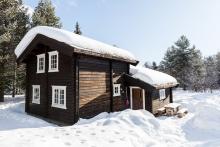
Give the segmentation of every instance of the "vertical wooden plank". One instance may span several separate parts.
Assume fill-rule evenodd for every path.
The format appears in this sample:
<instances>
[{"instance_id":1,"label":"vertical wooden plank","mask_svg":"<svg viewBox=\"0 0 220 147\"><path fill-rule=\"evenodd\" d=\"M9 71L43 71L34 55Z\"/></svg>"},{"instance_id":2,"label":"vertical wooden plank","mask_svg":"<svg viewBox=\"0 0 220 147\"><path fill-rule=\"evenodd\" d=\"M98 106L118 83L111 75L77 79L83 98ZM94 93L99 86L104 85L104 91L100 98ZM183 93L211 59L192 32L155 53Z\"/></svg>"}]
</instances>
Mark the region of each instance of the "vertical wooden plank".
<instances>
[{"instance_id":1,"label":"vertical wooden plank","mask_svg":"<svg viewBox=\"0 0 220 147\"><path fill-rule=\"evenodd\" d=\"M150 111L148 112L152 112L152 95L150 91L148 90L150 89L145 89L145 110Z\"/></svg>"},{"instance_id":2,"label":"vertical wooden plank","mask_svg":"<svg viewBox=\"0 0 220 147\"><path fill-rule=\"evenodd\" d=\"M74 117L74 123L76 123L79 119L79 98L80 94L79 87L79 62L78 58L79 58L77 54L74 54L73 56L74 64L73 62L74 74L74 96L75 96L74 100L75 104L74 113L75 114Z\"/></svg>"},{"instance_id":3,"label":"vertical wooden plank","mask_svg":"<svg viewBox=\"0 0 220 147\"><path fill-rule=\"evenodd\" d=\"M130 64L127 64L127 74L129 74L130 70Z\"/></svg>"},{"instance_id":4,"label":"vertical wooden plank","mask_svg":"<svg viewBox=\"0 0 220 147\"><path fill-rule=\"evenodd\" d=\"M130 87L130 109L133 109L133 105L132 92L132 87Z\"/></svg>"},{"instance_id":5,"label":"vertical wooden plank","mask_svg":"<svg viewBox=\"0 0 220 147\"><path fill-rule=\"evenodd\" d=\"M109 63L110 67L109 65L110 68L110 72L109 70L110 74L110 112L113 112L113 73L112 62L110 59L110 65Z\"/></svg>"},{"instance_id":6,"label":"vertical wooden plank","mask_svg":"<svg viewBox=\"0 0 220 147\"><path fill-rule=\"evenodd\" d=\"M170 103L173 103L173 97L172 88L170 88Z\"/></svg>"},{"instance_id":7,"label":"vertical wooden plank","mask_svg":"<svg viewBox=\"0 0 220 147\"><path fill-rule=\"evenodd\" d=\"M29 80L28 67L28 62L26 65L26 80L25 78L26 82L26 88L25 101L25 112L29 113L29 101L30 97L29 92L29 87L30 83Z\"/></svg>"},{"instance_id":8,"label":"vertical wooden plank","mask_svg":"<svg viewBox=\"0 0 220 147\"><path fill-rule=\"evenodd\" d=\"M48 76L49 62L49 58L47 53L49 49L49 47L45 47L45 70L46 82L46 86L45 84L46 92L45 90L46 94L45 92L46 100L45 99L47 108L46 113L47 118L49 115L49 111L50 107L49 102L50 97L49 92L49 79L48 78L49 74ZM51 98L52 100L52 97Z\"/></svg>"}]
</instances>

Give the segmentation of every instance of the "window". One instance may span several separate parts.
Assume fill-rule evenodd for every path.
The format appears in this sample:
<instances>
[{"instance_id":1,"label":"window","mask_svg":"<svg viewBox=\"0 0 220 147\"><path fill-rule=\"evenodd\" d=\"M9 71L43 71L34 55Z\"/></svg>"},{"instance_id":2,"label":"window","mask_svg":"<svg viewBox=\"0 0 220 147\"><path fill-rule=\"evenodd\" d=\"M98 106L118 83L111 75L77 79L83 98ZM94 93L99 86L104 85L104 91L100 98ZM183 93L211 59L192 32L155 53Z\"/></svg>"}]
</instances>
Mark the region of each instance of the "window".
<instances>
[{"instance_id":1,"label":"window","mask_svg":"<svg viewBox=\"0 0 220 147\"><path fill-rule=\"evenodd\" d=\"M37 73L44 73L45 71L45 54L39 54L41 55L37 55Z\"/></svg>"},{"instance_id":2,"label":"window","mask_svg":"<svg viewBox=\"0 0 220 147\"><path fill-rule=\"evenodd\" d=\"M52 86L52 107L63 108L61 109L66 109L66 86Z\"/></svg>"},{"instance_id":3,"label":"window","mask_svg":"<svg viewBox=\"0 0 220 147\"><path fill-rule=\"evenodd\" d=\"M40 104L40 85L32 85L32 103L39 104Z\"/></svg>"},{"instance_id":4,"label":"window","mask_svg":"<svg viewBox=\"0 0 220 147\"><path fill-rule=\"evenodd\" d=\"M160 100L162 100L166 98L165 89L160 89L159 92Z\"/></svg>"},{"instance_id":5,"label":"window","mask_svg":"<svg viewBox=\"0 0 220 147\"><path fill-rule=\"evenodd\" d=\"M119 84L114 84L113 87L113 96L120 96L121 94L120 89L121 85Z\"/></svg>"},{"instance_id":6,"label":"window","mask_svg":"<svg viewBox=\"0 0 220 147\"><path fill-rule=\"evenodd\" d=\"M49 72L58 72L58 62L59 64L58 59L59 59L58 56L58 52L56 51L51 51L53 52L49 52Z\"/></svg>"}]
</instances>

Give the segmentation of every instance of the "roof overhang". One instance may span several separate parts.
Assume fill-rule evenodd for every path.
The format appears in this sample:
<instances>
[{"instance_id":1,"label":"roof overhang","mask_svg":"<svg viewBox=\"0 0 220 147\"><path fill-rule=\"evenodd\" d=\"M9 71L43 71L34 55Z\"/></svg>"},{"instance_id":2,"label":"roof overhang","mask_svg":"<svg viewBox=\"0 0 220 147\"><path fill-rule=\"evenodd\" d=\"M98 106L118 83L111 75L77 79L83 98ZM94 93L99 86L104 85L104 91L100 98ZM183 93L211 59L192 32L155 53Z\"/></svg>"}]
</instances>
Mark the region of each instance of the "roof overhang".
<instances>
[{"instance_id":1,"label":"roof overhang","mask_svg":"<svg viewBox=\"0 0 220 147\"><path fill-rule=\"evenodd\" d=\"M158 89L164 89L169 88L176 87L180 84L175 83L174 85L174 83L170 83L158 85L152 85L148 83L145 83L147 82L141 80L137 78L132 77L131 75L125 74L124 73L124 77L127 84L128 83L129 86L137 86L141 88L145 88Z\"/></svg>"},{"instance_id":2,"label":"roof overhang","mask_svg":"<svg viewBox=\"0 0 220 147\"><path fill-rule=\"evenodd\" d=\"M64 42L56 41L58 40L53 39L41 34L37 34L35 37L24 50L21 55L17 58L17 61L18 63L22 63L28 54L35 48L37 44L43 44L47 46L49 46L54 49L56 49L62 52L72 56L73 53L75 53L79 54L92 56L109 59L112 60L120 61L122 62L126 62L132 65L136 65L140 62L136 60L123 59L123 58L116 57L109 55L100 54L95 52L89 51L82 49L74 47L69 45Z\"/></svg>"}]
</instances>

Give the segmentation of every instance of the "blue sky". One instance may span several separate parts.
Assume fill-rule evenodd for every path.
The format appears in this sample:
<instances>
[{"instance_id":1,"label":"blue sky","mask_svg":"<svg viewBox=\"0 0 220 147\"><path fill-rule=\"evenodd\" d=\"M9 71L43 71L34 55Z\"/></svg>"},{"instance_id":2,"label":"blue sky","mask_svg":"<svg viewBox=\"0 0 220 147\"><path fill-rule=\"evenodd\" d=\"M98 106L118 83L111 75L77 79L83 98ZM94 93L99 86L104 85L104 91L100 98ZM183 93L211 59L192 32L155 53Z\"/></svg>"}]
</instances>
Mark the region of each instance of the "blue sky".
<instances>
[{"instance_id":1,"label":"blue sky","mask_svg":"<svg viewBox=\"0 0 220 147\"><path fill-rule=\"evenodd\" d=\"M72 31L77 20L80 24L83 35L110 44L114 44L121 48L127 49L131 52L140 60L142 64L146 61L156 61L158 64L162 59L166 50L170 46L182 35L186 35L190 40L191 44L195 44L197 48L201 50L204 56L213 55L220 51L220 0L52 0L53 3L56 9L56 13L61 19L64 29ZM38 2L38 0L24 0L25 4L30 6L34 9Z\"/></svg>"}]
</instances>

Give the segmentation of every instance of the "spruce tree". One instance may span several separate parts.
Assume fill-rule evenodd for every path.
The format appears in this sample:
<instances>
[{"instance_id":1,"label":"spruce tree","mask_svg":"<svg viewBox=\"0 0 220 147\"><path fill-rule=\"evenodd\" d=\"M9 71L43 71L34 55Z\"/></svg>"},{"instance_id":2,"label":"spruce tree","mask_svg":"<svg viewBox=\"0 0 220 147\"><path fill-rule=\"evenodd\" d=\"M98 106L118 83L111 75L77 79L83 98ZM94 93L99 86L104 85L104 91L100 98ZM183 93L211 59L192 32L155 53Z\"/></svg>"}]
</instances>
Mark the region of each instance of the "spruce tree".
<instances>
[{"instance_id":1,"label":"spruce tree","mask_svg":"<svg viewBox=\"0 0 220 147\"><path fill-rule=\"evenodd\" d=\"M147 61L147 62L144 63L144 67L146 68L150 68L151 70L152 66L151 63Z\"/></svg>"},{"instance_id":2,"label":"spruce tree","mask_svg":"<svg viewBox=\"0 0 220 147\"><path fill-rule=\"evenodd\" d=\"M210 89L211 93L213 91L211 90L218 88L218 78L217 65L217 61L215 57L214 56L210 56L204 59L205 71L206 69L205 75L205 79L204 86L205 86L204 90L208 89L206 88Z\"/></svg>"},{"instance_id":3,"label":"spruce tree","mask_svg":"<svg viewBox=\"0 0 220 147\"><path fill-rule=\"evenodd\" d=\"M26 12L22 6L22 1L20 0L4 0L0 1L0 101L4 101L4 96L5 88L7 87L11 87L10 82L10 78L11 76L13 80L14 78L14 71L16 70L15 65L16 65L15 60L14 49L20 40L23 36L24 31L25 29L26 31L27 27L26 21L27 22ZM25 24L26 25L21 25L21 24ZM8 65L13 65L11 66Z\"/></svg>"},{"instance_id":4,"label":"spruce tree","mask_svg":"<svg viewBox=\"0 0 220 147\"><path fill-rule=\"evenodd\" d=\"M155 61L153 61L152 64L152 68L153 70L157 70L158 68L158 67Z\"/></svg>"},{"instance_id":5,"label":"spruce tree","mask_svg":"<svg viewBox=\"0 0 220 147\"><path fill-rule=\"evenodd\" d=\"M55 6L54 8L50 0L40 0L37 7L36 7L32 16L32 27L39 26L37 25L47 26L51 26L59 28L63 27L62 26L62 24L60 22L60 18L55 15Z\"/></svg>"},{"instance_id":6,"label":"spruce tree","mask_svg":"<svg viewBox=\"0 0 220 147\"><path fill-rule=\"evenodd\" d=\"M202 58L201 52L193 47L190 53L190 63L188 67L187 69L186 67L187 72L186 77L186 84L188 88L197 92L198 91L200 91L204 89L205 73L205 69L204 62Z\"/></svg>"},{"instance_id":7,"label":"spruce tree","mask_svg":"<svg viewBox=\"0 0 220 147\"><path fill-rule=\"evenodd\" d=\"M79 26L79 24L80 23L76 22L74 33L80 35L82 34L81 30Z\"/></svg>"},{"instance_id":8,"label":"spruce tree","mask_svg":"<svg viewBox=\"0 0 220 147\"><path fill-rule=\"evenodd\" d=\"M177 78L177 80L180 84L181 88L182 86L184 90L189 86L189 70L194 70L192 69L198 70L198 68L196 68L196 64L200 64L200 57L201 59L200 52L194 48L196 46L190 47L190 43L186 36L181 36L175 43L174 45L169 48L168 49L163 59L160 64L160 70L161 70ZM195 63L195 66L192 65L192 63ZM195 71L193 72L198 72L196 71Z\"/></svg>"},{"instance_id":9,"label":"spruce tree","mask_svg":"<svg viewBox=\"0 0 220 147\"><path fill-rule=\"evenodd\" d=\"M218 84L220 88L220 52L218 52L216 56L216 67L217 65L216 69L217 67L217 71L218 81L217 79L218 83Z\"/></svg>"}]
</instances>

